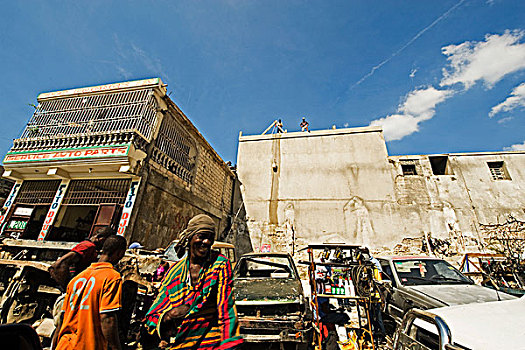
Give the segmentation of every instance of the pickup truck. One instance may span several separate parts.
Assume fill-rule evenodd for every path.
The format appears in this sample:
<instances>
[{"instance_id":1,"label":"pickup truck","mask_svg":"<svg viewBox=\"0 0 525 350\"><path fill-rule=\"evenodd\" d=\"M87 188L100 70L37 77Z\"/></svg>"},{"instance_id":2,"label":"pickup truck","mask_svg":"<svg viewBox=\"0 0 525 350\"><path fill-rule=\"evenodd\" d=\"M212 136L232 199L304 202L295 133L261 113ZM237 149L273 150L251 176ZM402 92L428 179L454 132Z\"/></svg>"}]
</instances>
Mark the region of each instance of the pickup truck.
<instances>
[{"instance_id":1,"label":"pickup truck","mask_svg":"<svg viewBox=\"0 0 525 350\"><path fill-rule=\"evenodd\" d=\"M408 311L415 308L423 310L447 306L515 299L513 296L477 285L445 260L433 257L426 257L409 256L405 257L386 257L378 258L382 269L384 279L390 279L392 286L392 294L387 301L386 312L391 317L399 324Z\"/></svg>"},{"instance_id":2,"label":"pickup truck","mask_svg":"<svg viewBox=\"0 0 525 350\"><path fill-rule=\"evenodd\" d=\"M469 349L482 350L505 349L525 349L525 329L523 325L525 321L525 298L496 302L479 303L446 307L424 311L415 309L408 312L396 333L394 341L394 350L462 350Z\"/></svg>"}]
</instances>

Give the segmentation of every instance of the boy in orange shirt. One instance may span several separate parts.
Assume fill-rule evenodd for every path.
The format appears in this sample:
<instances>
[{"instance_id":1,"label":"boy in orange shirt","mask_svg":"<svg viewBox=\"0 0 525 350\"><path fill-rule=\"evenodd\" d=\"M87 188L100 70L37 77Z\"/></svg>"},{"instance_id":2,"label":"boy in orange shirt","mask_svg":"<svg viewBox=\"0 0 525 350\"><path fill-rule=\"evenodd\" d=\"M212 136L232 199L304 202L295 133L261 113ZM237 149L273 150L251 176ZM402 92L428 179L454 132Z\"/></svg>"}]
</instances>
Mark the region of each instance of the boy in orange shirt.
<instances>
[{"instance_id":1,"label":"boy in orange shirt","mask_svg":"<svg viewBox=\"0 0 525 350\"><path fill-rule=\"evenodd\" d=\"M124 256L127 245L126 240L121 236L113 235L107 238L102 248L100 259L70 281L62 309L64 313L62 325L58 333L56 349L60 350L73 349L121 349L118 334L117 312L121 307L121 296L122 280L120 274L112 267Z\"/></svg>"}]
</instances>

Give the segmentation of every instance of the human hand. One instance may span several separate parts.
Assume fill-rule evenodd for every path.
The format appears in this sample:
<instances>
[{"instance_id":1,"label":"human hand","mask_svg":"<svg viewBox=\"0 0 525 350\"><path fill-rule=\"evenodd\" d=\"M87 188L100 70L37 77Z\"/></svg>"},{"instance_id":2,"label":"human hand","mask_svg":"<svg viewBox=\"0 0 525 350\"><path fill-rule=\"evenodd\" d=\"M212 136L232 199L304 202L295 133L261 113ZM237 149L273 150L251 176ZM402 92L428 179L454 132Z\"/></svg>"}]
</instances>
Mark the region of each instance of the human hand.
<instances>
[{"instance_id":1,"label":"human hand","mask_svg":"<svg viewBox=\"0 0 525 350\"><path fill-rule=\"evenodd\" d=\"M172 309L166 313L166 321L177 319L184 317L189 311L190 308L189 305L182 305Z\"/></svg>"}]
</instances>

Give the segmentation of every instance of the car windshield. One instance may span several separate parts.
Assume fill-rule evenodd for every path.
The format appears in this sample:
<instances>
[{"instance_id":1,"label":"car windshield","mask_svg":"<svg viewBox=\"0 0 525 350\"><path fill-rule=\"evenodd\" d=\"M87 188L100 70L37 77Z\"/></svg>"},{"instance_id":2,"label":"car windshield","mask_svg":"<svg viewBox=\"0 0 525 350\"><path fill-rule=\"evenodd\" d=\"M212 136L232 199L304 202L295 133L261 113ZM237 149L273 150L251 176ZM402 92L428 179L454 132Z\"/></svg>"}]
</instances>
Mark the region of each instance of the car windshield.
<instances>
[{"instance_id":1,"label":"car windshield","mask_svg":"<svg viewBox=\"0 0 525 350\"><path fill-rule=\"evenodd\" d=\"M460 273L460 272L447 262L443 260L419 259L409 259L405 260L394 260L393 262L399 279L403 285L421 285L444 284L472 284L472 281Z\"/></svg>"},{"instance_id":2,"label":"car windshield","mask_svg":"<svg viewBox=\"0 0 525 350\"><path fill-rule=\"evenodd\" d=\"M173 261L177 261L181 259L177 256L175 248L177 242L173 242L165 249L164 254L168 260Z\"/></svg>"},{"instance_id":3,"label":"car windshield","mask_svg":"<svg viewBox=\"0 0 525 350\"><path fill-rule=\"evenodd\" d=\"M295 274L290 261L287 257L263 256L253 256L249 257L244 257L239 260L235 273L235 278L295 278Z\"/></svg>"}]
</instances>

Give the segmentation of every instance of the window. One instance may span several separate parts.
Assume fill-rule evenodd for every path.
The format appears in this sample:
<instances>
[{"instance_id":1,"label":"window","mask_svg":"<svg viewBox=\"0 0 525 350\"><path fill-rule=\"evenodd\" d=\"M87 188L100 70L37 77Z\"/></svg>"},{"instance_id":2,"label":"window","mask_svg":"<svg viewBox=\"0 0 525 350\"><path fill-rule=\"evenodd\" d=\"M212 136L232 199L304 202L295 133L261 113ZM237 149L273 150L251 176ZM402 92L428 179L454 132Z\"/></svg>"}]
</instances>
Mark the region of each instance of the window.
<instances>
[{"instance_id":1,"label":"window","mask_svg":"<svg viewBox=\"0 0 525 350\"><path fill-rule=\"evenodd\" d=\"M487 162L491 175L493 180L511 180L504 163L503 161L495 161L493 162Z\"/></svg>"},{"instance_id":2,"label":"window","mask_svg":"<svg viewBox=\"0 0 525 350\"><path fill-rule=\"evenodd\" d=\"M411 164L405 163L406 164L401 164L403 175L417 175L416 167L415 164Z\"/></svg>"},{"instance_id":3,"label":"window","mask_svg":"<svg viewBox=\"0 0 525 350\"><path fill-rule=\"evenodd\" d=\"M449 167L448 160L448 156L429 156L429 160L432 168L433 175L453 175L453 174Z\"/></svg>"}]
</instances>

